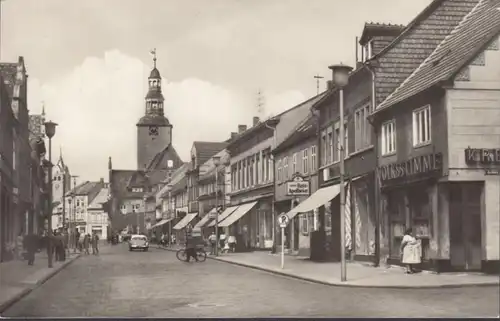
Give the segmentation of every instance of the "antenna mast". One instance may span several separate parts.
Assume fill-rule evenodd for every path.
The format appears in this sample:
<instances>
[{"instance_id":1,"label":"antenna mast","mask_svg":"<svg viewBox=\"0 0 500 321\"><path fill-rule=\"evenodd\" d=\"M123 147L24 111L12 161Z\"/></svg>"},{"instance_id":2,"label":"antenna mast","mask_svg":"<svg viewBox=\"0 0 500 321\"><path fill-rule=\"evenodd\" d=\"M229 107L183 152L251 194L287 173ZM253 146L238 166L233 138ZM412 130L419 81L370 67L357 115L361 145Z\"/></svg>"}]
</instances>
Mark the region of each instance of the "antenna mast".
<instances>
[{"instance_id":1,"label":"antenna mast","mask_svg":"<svg viewBox=\"0 0 500 321\"><path fill-rule=\"evenodd\" d=\"M319 87L320 83L320 79L323 79L324 77L317 75L313 77L316 79L317 91L317 95L318 95L320 90Z\"/></svg>"}]
</instances>

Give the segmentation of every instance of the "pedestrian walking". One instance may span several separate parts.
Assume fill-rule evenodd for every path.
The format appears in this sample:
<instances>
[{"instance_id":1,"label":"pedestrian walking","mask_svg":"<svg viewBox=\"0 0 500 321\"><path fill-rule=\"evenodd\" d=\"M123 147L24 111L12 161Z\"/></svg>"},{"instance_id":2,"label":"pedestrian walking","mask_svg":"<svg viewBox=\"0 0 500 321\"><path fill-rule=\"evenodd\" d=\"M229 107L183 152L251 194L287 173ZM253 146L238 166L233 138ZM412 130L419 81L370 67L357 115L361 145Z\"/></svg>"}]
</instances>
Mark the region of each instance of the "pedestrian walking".
<instances>
[{"instance_id":1,"label":"pedestrian walking","mask_svg":"<svg viewBox=\"0 0 500 321\"><path fill-rule=\"evenodd\" d=\"M33 265L35 261L35 254L38 250L40 247L40 238L36 235L32 233L31 233L26 236L26 247L27 253L28 265Z\"/></svg>"},{"instance_id":2,"label":"pedestrian walking","mask_svg":"<svg viewBox=\"0 0 500 321\"><path fill-rule=\"evenodd\" d=\"M236 242L236 237L234 235L230 235L228 238L227 243L229 247L229 251L233 252L234 254L235 250L237 241Z\"/></svg>"},{"instance_id":3,"label":"pedestrian walking","mask_svg":"<svg viewBox=\"0 0 500 321\"><path fill-rule=\"evenodd\" d=\"M83 249L85 254L87 255L91 254L89 253L90 239L90 235L86 233L83 239Z\"/></svg>"},{"instance_id":4,"label":"pedestrian walking","mask_svg":"<svg viewBox=\"0 0 500 321\"><path fill-rule=\"evenodd\" d=\"M74 238L74 252L75 254L78 249L81 253L80 241L81 235L77 227L76 229L75 229Z\"/></svg>"},{"instance_id":5,"label":"pedestrian walking","mask_svg":"<svg viewBox=\"0 0 500 321\"><path fill-rule=\"evenodd\" d=\"M197 244L196 239L190 236L189 235L186 239L186 251L185 249L186 255L186 262L190 262L191 257L195 259L197 263L199 261L196 254L196 246Z\"/></svg>"},{"instance_id":6,"label":"pedestrian walking","mask_svg":"<svg viewBox=\"0 0 500 321\"><path fill-rule=\"evenodd\" d=\"M23 231L21 230L16 239L16 256L18 260L24 260L23 254L24 250L24 238Z\"/></svg>"},{"instance_id":7,"label":"pedestrian walking","mask_svg":"<svg viewBox=\"0 0 500 321\"><path fill-rule=\"evenodd\" d=\"M208 238L208 240L210 244L210 253L211 255L215 255L215 250L216 246L217 238L215 234L215 232L212 232Z\"/></svg>"},{"instance_id":8,"label":"pedestrian walking","mask_svg":"<svg viewBox=\"0 0 500 321\"><path fill-rule=\"evenodd\" d=\"M413 230L414 229L410 228L406 230L402 240L400 249L401 253L401 262L406 265L406 273L411 274L415 273L414 265L421 263L421 244L419 240L418 241L414 235Z\"/></svg>"},{"instance_id":9,"label":"pedestrian walking","mask_svg":"<svg viewBox=\"0 0 500 321\"><path fill-rule=\"evenodd\" d=\"M92 237L92 254L94 255L98 255L99 253L98 243L99 241L99 237L95 231L94 230Z\"/></svg>"},{"instance_id":10,"label":"pedestrian walking","mask_svg":"<svg viewBox=\"0 0 500 321\"><path fill-rule=\"evenodd\" d=\"M223 232L222 232L219 237L219 246L222 250L224 248L226 241L226 234Z\"/></svg>"}]
</instances>

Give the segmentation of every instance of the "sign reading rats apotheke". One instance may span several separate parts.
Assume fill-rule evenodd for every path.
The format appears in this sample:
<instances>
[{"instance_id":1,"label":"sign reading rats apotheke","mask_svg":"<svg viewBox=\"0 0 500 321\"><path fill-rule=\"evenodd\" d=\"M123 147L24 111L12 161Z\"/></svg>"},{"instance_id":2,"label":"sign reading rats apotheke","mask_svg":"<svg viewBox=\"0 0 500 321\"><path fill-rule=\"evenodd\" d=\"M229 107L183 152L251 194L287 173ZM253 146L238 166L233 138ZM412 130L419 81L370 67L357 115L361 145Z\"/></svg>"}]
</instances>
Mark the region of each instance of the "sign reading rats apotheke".
<instances>
[{"instance_id":1,"label":"sign reading rats apotheke","mask_svg":"<svg viewBox=\"0 0 500 321\"><path fill-rule=\"evenodd\" d=\"M494 149L489 149L483 148L477 149L473 148L469 148L465 150L465 159L466 163L470 165L483 164L500 164L500 148Z\"/></svg>"},{"instance_id":2,"label":"sign reading rats apotheke","mask_svg":"<svg viewBox=\"0 0 500 321\"><path fill-rule=\"evenodd\" d=\"M420 179L424 179L438 176L442 169L443 161L441 152L434 154L430 154L414 157L404 162L386 165L379 168L380 179L382 183L388 183L396 180L400 181Z\"/></svg>"},{"instance_id":3,"label":"sign reading rats apotheke","mask_svg":"<svg viewBox=\"0 0 500 321\"><path fill-rule=\"evenodd\" d=\"M301 174L295 174L294 178L290 181L286 183L287 195L290 196L308 196L310 193L310 183L309 181L305 181L302 176L299 175Z\"/></svg>"}]
</instances>

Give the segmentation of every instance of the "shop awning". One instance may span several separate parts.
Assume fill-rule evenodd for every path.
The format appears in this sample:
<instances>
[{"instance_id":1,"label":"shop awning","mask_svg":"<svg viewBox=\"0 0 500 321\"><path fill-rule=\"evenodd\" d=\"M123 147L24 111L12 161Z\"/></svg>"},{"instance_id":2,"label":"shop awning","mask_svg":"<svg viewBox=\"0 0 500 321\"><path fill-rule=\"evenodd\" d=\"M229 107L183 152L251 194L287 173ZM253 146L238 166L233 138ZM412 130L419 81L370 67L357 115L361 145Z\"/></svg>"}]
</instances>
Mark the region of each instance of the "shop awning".
<instances>
[{"instance_id":1,"label":"shop awning","mask_svg":"<svg viewBox=\"0 0 500 321\"><path fill-rule=\"evenodd\" d=\"M170 218L168 219L163 219L159 222L149 228L150 229L152 229L163 225L171 221L174 218Z\"/></svg>"},{"instance_id":2,"label":"shop awning","mask_svg":"<svg viewBox=\"0 0 500 321\"><path fill-rule=\"evenodd\" d=\"M301 213L305 213L313 210L321 206L334 199L340 192L340 184L337 184L319 189L308 198L287 213L287 216L292 220L297 214ZM345 187L347 183L344 183L344 187Z\"/></svg>"},{"instance_id":3,"label":"shop awning","mask_svg":"<svg viewBox=\"0 0 500 321\"><path fill-rule=\"evenodd\" d=\"M220 213L218 217L218 221L219 223L221 222L234 212L240 206L233 206L227 208L221 213ZM215 220L214 220L206 227L214 227L215 225Z\"/></svg>"},{"instance_id":4,"label":"shop awning","mask_svg":"<svg viewBox=\"0 0 500 321\"><path fill-rule=\"evenodd\" d=\"M235 211L219 224L219 227L229 227L241 218L253 208L257 203L257 201L249 203L240 205Z\"/></svg>"},{"instance_id":5,"label":"shop awning","mask_svg":"<svg viewBox=\"0 0 500 321\"><path fill-rule=\"evenodd\" d=\"M187 213L185 217L180 220L173 228L173 229L178 230L180 230L186 227L198 214L199 213Z\"/></svg>"},{"instance_id":6,"label":"shop awning","mask_svg":"<svg viewBox=\"0 0 500 321\"><path fill-rule=\"evenodd\" d=\"M206 223L211 219L211 213L215 213L216 211L216 209L214 208L201 219L194 227L195 229L199 229L203 228Z\"/></svg>"}]
</instances>

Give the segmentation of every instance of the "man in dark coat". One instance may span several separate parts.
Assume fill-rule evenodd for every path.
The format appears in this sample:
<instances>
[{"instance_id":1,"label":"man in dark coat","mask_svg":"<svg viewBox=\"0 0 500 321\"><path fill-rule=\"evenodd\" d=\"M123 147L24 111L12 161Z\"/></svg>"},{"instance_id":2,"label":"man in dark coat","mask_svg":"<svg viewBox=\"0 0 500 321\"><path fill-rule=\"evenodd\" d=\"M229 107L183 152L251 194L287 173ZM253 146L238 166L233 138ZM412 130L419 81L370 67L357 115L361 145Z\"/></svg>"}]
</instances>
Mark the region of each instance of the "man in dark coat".
<instances>
[{"instance_id":1,"label":"man in dark coat","mask_svg":"<svg viewBox=\"0 0 500 321\"><path fill-rule=\"evenodd\" d=\"M26 236L26 247L27 253L28 265L33 265L35 260L35 254L39 248L40 246L40 238L36 235L32 233L31 233Z\"/></svg>"}]
</instances>

